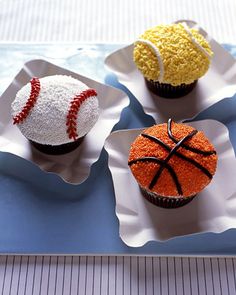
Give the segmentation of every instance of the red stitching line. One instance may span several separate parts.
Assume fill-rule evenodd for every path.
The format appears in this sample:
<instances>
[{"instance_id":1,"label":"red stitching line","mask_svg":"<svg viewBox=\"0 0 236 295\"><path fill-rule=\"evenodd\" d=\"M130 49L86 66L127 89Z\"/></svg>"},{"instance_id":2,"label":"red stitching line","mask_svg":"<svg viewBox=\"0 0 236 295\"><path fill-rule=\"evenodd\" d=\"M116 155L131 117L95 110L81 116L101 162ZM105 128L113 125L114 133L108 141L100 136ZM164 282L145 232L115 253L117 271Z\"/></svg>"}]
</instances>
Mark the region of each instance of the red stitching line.
<instances>
[{"instance_id":1,"label":"red stitching line","mask_svg":"<svg viewBox=\"0 0 236 295\"><path fill-rule=\"evenodd\" d=\"M30 111L34 106L35 104L40 91L40 82L38 78L35 77L30 80L31 85L31 89L30 96L27 101L21 112L20 112L15 116L13 118L13 124L18 124L22 122L28 115Z\"/></svg>"},{"instance_id":2,"label":"red stitching line","mask_svg":"<svg viewBox=\"0 0 236 295\"><path fill-rule=\"evenodd\" d=\"M84 91L83 91L78 95L76 95L70 103L70 108L68 112L66 125L68 126L67 131L68 135L70 139L74 138L74 142L78 137L77 130L77 115L80 107L83 102L90 97L95 96L97 96L97 94L95 90L93 89L88 89Z\"/></svg>"}]
</instances>

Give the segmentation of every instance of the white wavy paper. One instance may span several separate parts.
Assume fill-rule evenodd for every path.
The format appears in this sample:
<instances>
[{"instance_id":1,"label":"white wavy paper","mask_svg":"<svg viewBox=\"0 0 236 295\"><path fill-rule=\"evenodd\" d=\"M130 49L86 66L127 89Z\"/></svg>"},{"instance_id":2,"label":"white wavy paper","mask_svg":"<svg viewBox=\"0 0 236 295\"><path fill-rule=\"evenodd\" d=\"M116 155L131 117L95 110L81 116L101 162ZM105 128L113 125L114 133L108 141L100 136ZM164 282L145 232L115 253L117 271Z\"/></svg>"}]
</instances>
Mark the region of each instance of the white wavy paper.
<instances>
[{"instance_id":1,"label":"white wavy paper","mask_svg":"<svg viewBox=\"0 0 236 295\"><path fill-rule=\"evenodd\" d=\"M181 208L173 209L165 209L156 206L144 199L134 178L127 164L130 145L143 129L126 130L114 132L106 139L105 148L109 155L109 166L113 179L116 201L116 214L119 220L120 226L120 235L123 241L128 245L134 247L139 247L152 240L162 241L179 236L194 234L202 232L213 232L218 233L236 227L236 188L235 184L236 166L236 161L233 148L229 139L228 129L220 122L213 120L203 120L190 123L188 123L197 129L204 131L205 135L211 140L215 147L218 155L218 164L216 173L212 181L193 201Z\"/></svg>"},{"instance_id":2,"label":"white wavy paper","mask_svg":"<svg viewBox=\"0 0 236 295\"><path fill-rule=\"evenodd\" d=\"M117 75L119 82L127 87L131 91L141 104L143 107L145 112L153 117L157 123L162 122L171 117L176 121L180 121L192 118L205 109L224 98L233 96L236 92L236 60L219 44L213 39L193 21L183 20L191 27L197 26L200 31L200 33L208 39L214 53L211 65L208 71L204 77L200 78L194 90L184 97L177 99L169 99L161 98L153 94L147 89L143 77L136 67L133 61L133 44L118 50L107 57L105 63L108 68Z\"/></svg>"},{"instance_id":3,"label":"white wavy paper","mask_svg":"<svg viewBox=\"0 0 236 295\"><path fill-rule=\"evenodd\" d=\"M86 180L90 173L90 168L98 159L106 138L110 133L113 127L119 120L122 109L128 105L129 101L128 97L121 91L70 71L59 67L43 60L33 60L26 63L23 69L21 70L1 97L0 104L0 151L12 153L36 164L44 171L55 173L67 182L74 184L79 184ZM93 128L86 136L81 145L74 151L64 155L57 156L44 154L31 147L27 139L24 137L16 126L12 124L12 118L10 114L10 109L11 103L15 97L16 92L33 77L42 77L56 74L65 75L69 75L80 80L90 87L96 89L98 96L100 111L99 119Z\"/></svg>"}]
</instances>

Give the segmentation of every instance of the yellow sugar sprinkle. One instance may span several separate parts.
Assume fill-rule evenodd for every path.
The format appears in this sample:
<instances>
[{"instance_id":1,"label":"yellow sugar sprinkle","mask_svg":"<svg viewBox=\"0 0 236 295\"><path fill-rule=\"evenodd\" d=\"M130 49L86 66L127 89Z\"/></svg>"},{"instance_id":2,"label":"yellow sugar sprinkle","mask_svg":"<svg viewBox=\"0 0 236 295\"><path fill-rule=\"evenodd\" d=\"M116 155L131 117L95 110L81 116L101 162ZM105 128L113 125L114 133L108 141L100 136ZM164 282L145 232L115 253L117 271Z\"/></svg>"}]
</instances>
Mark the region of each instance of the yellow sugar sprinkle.
<instances>
[{"instance_id":1,"label":"yellow sugar sprinkle","mask_svg":"<svg viewBox=\"0 0 236 295\"><path fill-rule=\"evenodd\" d=\"M210 60L202 50L201 50L193 43L191 38L181 23L177 24L167 25L160 25L150 29L140 36L140 38L152 42L157 47L162 59L164 67L164 77L162 82L176 86L183 83L190 84L205 74L209 68ZM158 60L155 54L150 46L136 42L134 49L134 61L138 68L147 79L157 81L160 74L160 70ZM209 44L202 35L200 35L196 29L190 29L192 35L199 45L203 47L209 54L211 57L213 54Z\"/></svg>"}]
</instances>

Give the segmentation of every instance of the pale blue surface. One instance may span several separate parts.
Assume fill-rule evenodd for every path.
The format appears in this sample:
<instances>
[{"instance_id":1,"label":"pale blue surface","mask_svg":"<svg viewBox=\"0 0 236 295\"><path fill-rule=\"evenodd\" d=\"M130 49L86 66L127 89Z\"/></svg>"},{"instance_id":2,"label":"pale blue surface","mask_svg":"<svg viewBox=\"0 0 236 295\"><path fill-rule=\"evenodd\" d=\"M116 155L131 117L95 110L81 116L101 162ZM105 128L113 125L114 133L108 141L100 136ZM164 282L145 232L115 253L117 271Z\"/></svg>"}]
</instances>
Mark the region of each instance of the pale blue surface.
<instances>
[{"instance_id":1,"label":"pale blue surface","mask_svg":"<svg viewBox=\"0 0 236 295\"><path fill-rule=\"evenodd\" d=\"M115 201L112 180L107 164L107 155L104 149L98 162L92 167L91 175L87 181L81 185L75 186L64 183L60 178L54 175L45 173L29 162L10 154L0 153L0 253L65 254L176 254L210 255L215 254L230 255L236 255L236 230L230 230L221 234L202 234L172 239L166 242L150 242L141 248L131 248L125 245L119 237L119 230L118 221L115 214ZM101 81L105 79L106 83L127 91L131 102L129 107L122 112L122 117L115 129L134 128L152 125L154 120L145 114L136 99L125 88L118 84L114 75L107 75L103 65L104 56L118 48L118 45L85 45L81 46L69 45L0 45L0 64L1 68L0 79L0 94L22 67L24 61L36 58L43 58L58 65L63 66L80 73ZM199 115L196 119L213 118L226 124L230 130L230 136L233 143L236 148L236 97L223 100ZM229 50L236 56L236 47L224 46Z\"/></svg>"}]
</instances>

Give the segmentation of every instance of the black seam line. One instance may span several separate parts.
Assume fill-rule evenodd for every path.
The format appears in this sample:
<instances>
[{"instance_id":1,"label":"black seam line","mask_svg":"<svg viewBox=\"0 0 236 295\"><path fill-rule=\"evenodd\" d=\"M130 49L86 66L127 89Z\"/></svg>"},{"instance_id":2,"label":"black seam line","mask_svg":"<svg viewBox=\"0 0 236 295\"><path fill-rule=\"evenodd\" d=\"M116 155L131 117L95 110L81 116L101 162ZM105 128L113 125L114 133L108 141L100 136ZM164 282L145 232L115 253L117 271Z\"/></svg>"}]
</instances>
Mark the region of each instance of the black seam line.
<instances>
[{"instance_id":1,"label":"black seam line","mask_svg":"<svg viewBox=\"0 0 236 295\"><path fill-rule=\"evenodd\" d=\"M216 151L215 150L211 151L203 151L199 149L192 147L189 146L185 144L183 144L182 147L187 150L191 151L195 153L205 155L209 155L216 154ZM172 119L169 119L168 122L168 135L171 140L175 143L179 142L178 141L173 135L171 129L171 127Z\"/></svg>"},{"instance_id":2,"label":"black seam line","mask_svg":"<svg viewBox=\"0 0 236 295\"><path fill-rule=\"evenodd\" d=\"M167 163L174 154L176 151L176 150L180 148L182 144L183 143L190 138L194 136L197 132L197 130L195 130L180 140L171 150L168 155L165 159L164 162ZM164 163L158 170L154 176L149 186L150 189L152 189L161 175L162 172L164 168ZM182 193L179 194L182 195ZM182 192L182 189L181 190Z\"/></svg>"},{"instance_id":3,"label":"black seam line","mask_svg":"<svg viewBox=\"0 0 236 295\"><path fill-rule=\"evenodd\" d=\"M162 164L169 172L171 176L174 181L177 188L179 194L182 195L182 189L177 176L174 170L169 164L162 160L155 157L145 157L130 161L129 161L128 165L130 165L135 164L135 163L140 161L155 162L159 164Z\"/></svg>"},{"instance_id":4,"label":"black seam line","mask_svg":"<svg viewBox=\"0 0 236 295\"><path fill-rule=\"evenodd\" d=\"M192 159L180 153L181 152L176 151L175 153L175 157L176 156L189 162L192 164L202 172L209 178L212 179L213 175L203 166L199 163ZM154 141L154 142L158 143L167 150L170 151L171 149L168 145L164 143L157 138L153 136L151 136L147 134L143 133L144 134L140 134L144 137Z\"/></svg>"}]
</instances>

